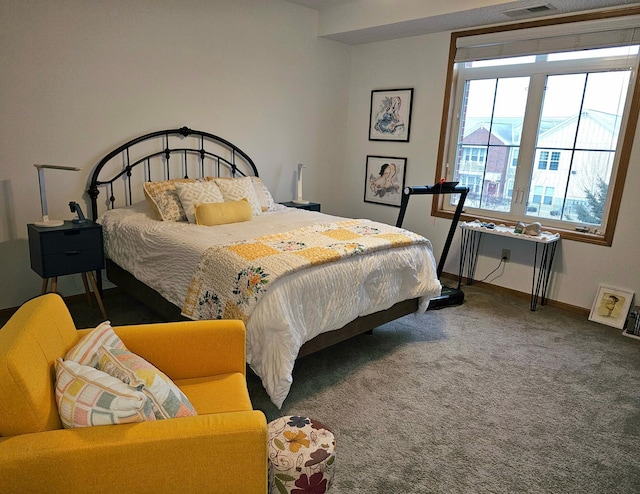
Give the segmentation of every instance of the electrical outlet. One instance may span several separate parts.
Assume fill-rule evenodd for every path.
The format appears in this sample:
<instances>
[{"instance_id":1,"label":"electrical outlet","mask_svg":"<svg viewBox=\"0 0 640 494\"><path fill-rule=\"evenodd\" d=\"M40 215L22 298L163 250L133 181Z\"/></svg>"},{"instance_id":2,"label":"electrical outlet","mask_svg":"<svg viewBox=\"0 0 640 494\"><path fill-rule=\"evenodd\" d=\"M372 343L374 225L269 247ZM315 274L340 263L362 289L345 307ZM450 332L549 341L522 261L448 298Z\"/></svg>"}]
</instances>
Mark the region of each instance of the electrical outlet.
<instances>
[{"instance_id":1,"label":"electrical outlet","mask_svg":"<svg viewBox=\"0 0 640 494\"><path fill-rule=\"evenodd\" d=\"M510 261L511 251L508 249L502 249L502 254L501 259L504 260L505 263L507 263Z\"/></svg>"}]
</instances>

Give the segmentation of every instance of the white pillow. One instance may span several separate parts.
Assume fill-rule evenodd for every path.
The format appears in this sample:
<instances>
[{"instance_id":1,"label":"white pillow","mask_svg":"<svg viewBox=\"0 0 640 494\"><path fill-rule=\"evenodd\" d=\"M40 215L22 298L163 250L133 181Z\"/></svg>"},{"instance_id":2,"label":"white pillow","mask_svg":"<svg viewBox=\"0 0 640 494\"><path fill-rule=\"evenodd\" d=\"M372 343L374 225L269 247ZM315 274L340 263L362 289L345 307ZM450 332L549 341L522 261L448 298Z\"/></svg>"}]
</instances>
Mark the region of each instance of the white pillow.
<instances>
[{"instance_id":1,"label":"white pillow","mask_svg":"<svg viewBox=\"0 0 640 494\"><path fill-rule=\"evenodd\" d=\"M246 198L251 206L254 216L258 216L262 213L262 209L254 188L251 177L245 177L241 178L228 179L224 178L216 178L215 181L222 193L225 201L240 201Z\"/></svg>"},{"instance_id":2,"label":"white pillow","mask_svg":"<svg viewBox=\"0 0 640 494\"><path fill-rule=\"evenodd\" d=\"M272 210L275 205L275 201L272 196L272 195L262 180L258 177L252 176L251 178L255 191L263 212Z\"/></svg>"},{"instance_id":3,"label":"white pillow","mask_svg":"<svg viewBox=\"0 0 640 494\"><path fill-rule=\"evenodd\" d=\"M208 203L213 203L224 202L224 197L217 184L211 181L206 182L180 183L174 185L187 218L190 223L195 223L195 208L197 204Z\"/></svg>"}]
</instances>

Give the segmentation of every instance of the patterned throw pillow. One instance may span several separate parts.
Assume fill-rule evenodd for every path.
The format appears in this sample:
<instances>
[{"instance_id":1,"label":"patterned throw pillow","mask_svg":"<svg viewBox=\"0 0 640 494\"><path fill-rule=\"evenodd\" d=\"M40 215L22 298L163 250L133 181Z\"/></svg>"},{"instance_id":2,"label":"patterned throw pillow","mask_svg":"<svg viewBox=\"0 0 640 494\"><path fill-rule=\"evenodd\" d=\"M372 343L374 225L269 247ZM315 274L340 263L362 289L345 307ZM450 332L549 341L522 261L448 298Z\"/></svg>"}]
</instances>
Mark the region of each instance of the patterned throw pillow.
<instances>
[{"instance_id":1,"label":"patterned throw pillow","mask_svg":"<svg viewBox=\"0 0 640 494\"><path fill-rule=\"evenodd\" d=\"M162 220L167 221L187 221L186 215L175 187L178 183L195 183L196 179L175 179L171 180L152 182L145 182L143 185L145 197L152 204Z\"/></svg>"},{"instance_id":2,"label":"patterned throw pillow","mask_svg":"<svg viewBox=\"0 0 640 494\"><path fill-rule=\"evenodd\" d=\"M98 359L97 355L98 349L102 346L122 349L126 349L125 345L113 330L110 321L105 321L99 325L82 338L79 342L66 353L63 359L73 361L79 364L92 367L96 366Z\"/></svg>"},{"instance_id":3,"label":"patterned throw pillow","mask_svg":"<svg viewBox=\"0 0 640 494\"><path fill-rule=\"evenodd\" d=\"M141 422L147 420L155 420L155 416L152 410L151 403L145 394L138 390L132 388L121 381L105 373L90 367L78 364L72 361L64 361L59 358L56 363L56 383L55 388L56 402L61 420L65 428L71 428Z\"/></svg>"},{"instance_id":4,"label":"patterned throw pillow","mask_svg":"<svg viewBox=\"0 0 640 494\"><path fill-rule=\"evenodd\" d=\"M253 184L256 195L261 206L261 209L263 212L271 210L275 204L275 200L273 199L272 195L262 180L258 177L252 176L251 180Z\"/></svg>"},{"instance_id":5,"label":"patterned throw pillow","mask_svg":"<svg viewBox=\"0 0 640 494\"><path fill-rule=\"evenodd\" d=\"M179 183L175 186L179 199L187 218L190 223L196 223L194 212L196 205L204 203L222 203L224 199L223 195L216 183L211 180L206 182L184 183Z\"/></svg>"},{"instance_id":6,"label":"patterned throw pillow","mask_svg":"<svg viewBox=\"0 0 640 494\"><path fill-rule=\"evenodd\" d=\"M171 379L150 363L141 357L127 350L102 347L98 351L98 369L114 377L131 386L139 389L148 396L153 405L153 410L157 419L163 419L198 415L189 400L171 380Z\"/></svg>"},{"instance_id":7,"label":"patterned throw pillow","mask_svg":"<svg viewBox=\"0 0 640 494\"><path fill-rule=\"evenodd\" d=\"M263 212L250 177L244 177L242 178L227 179L221 178L216 178L215 181L222 193L225 201L239 201L246 198L251 206L254 216L258 216Z\"/></svg>"}]
</instances>

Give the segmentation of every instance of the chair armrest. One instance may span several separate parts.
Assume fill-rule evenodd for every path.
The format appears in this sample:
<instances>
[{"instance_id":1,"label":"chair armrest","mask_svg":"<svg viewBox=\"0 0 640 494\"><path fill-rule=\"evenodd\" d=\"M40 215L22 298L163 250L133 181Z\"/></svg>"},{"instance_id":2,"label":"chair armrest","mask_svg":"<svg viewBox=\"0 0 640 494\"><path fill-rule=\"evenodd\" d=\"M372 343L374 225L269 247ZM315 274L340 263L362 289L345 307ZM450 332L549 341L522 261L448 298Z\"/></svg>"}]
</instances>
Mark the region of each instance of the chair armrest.
<instances>
[{"instance_id":1,"label":"chair armrest","mask_svg":"<svg viewBox=\"0 0 640 494\"><path fill-rule=\"evenodd\" d=\"M204 320L202 321L185 321L166 323L157 323L114 327L114 331L118 334L128 349L144 358L160 369L172 379L183 379L239 372L245 375L246 369L246 358L245 327L243 322L238 320ZM84 335L85 330L79 332Z\"/></svg>"},{"instance_id":2,"label":"chair armrest","mask_svg":"<svg viewBox=\"0 0 640 494\"><path fill-rule=\"evenodd\" d=\"M267 426L264 414L259 411L243 411L113 426L103 426L65 430L58 430L0 438L0 493L37 492L41 493L80 492L124 492L147 493L168 492L267 493Z\"/></svg>"}]
</instances>

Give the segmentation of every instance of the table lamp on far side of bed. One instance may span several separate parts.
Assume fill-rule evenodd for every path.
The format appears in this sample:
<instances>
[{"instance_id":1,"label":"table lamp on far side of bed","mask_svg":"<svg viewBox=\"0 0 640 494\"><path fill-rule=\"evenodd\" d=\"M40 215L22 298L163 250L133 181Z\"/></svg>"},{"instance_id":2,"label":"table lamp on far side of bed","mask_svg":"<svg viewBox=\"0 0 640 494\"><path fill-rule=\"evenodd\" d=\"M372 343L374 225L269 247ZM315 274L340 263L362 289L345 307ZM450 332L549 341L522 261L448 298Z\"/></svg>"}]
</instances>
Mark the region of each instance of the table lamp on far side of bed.
<instances>
[{"instance_id":1,"label":"table lamp on far side of bed","mask_svg":"<svg viewBox=\"0 0 640 494\"><path fill-rule=\"evenodd\" d=\"M303 199L302 188L302 170L306 166L302 164L298 164L297 183L297 191L296 198L292 202L296 204L309 204L310 201Z\"/></svg>"},{"instance_id":2,"label":"table lamp on far side of bed","mask_svg":"<svg viewBox=\"0 0 640 494\"><path fill-rule=\"evenodd\" d=\"M55 227L62 226L65 222L62 220L55 220L49 219L46 197L44 170L47 169L51 169L71 171L79 171L83 168L75 167L54 165L42 164L34 164L38 171L38 175L40 194L42 213L42 221L34 222L34 225L38 227Z\"/></svg>"}]
</instances>

